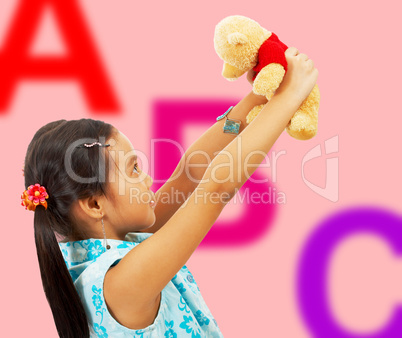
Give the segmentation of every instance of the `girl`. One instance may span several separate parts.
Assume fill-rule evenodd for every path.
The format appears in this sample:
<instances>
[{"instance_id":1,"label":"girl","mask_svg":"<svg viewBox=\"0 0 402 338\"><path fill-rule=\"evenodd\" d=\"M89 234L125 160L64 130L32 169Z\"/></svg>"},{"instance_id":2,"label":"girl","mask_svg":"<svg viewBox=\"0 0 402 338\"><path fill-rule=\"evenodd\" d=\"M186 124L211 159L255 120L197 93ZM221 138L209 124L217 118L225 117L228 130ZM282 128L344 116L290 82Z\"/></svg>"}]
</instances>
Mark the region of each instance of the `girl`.
<instances>
[{"instance_id":1,"label":"girl","mask_svg":"<svg viewBox=\"0 0 402 338\"><path fill-rule=\"evenodd\" d=\"M238 154L234 135L222 133L223 120L219 120L189 148L170 179L154 194L150 189L153 179L139 169L133 146L124 134L107 123L86 119L69 121L61 120L49 123L37 131L28 147L24 167L25 184L27 188L22 195L22 205L34 212L35 241L43 286L60 337L222 337L222 333L203 299L196 282L185 264L212 226L226 205L256 169L256 165L252 169L239 165L247 155L251 163L260 164L316 82L318 73L311 60L292 46L285 53L288 64L288 70L282 83L270 101L247 127L241 129L242 151ZM177 175L178 170L186 162L189 152L204 150L213 160L206 169L198 167L190 173L193 180L185 174ZM232 109L230 117L242 120L244 127L247 113L255 106L268 102L265 98L251 92ZM190 197L185 201L162 202L158 199L173 189ZM233 170L233 176L241 180L227 180L229 170ZM228 155L232 160L232 169L225 165ZM56 234L65 239L58 242ZM253 151L260 156L248 156Z\"/></svg>"}]
</instances>

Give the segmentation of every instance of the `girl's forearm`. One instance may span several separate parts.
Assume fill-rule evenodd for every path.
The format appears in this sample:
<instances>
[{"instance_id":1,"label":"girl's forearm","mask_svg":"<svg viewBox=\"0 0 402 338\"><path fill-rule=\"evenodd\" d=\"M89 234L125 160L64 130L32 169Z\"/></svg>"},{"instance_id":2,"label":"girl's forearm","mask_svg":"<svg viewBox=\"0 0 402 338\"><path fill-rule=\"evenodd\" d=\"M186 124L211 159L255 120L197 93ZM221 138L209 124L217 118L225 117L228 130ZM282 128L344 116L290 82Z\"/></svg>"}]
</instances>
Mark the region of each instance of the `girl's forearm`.
<instances>
[{"instance_id":1,"label":"girl's forearm","mask_svg":"<svg viewBox=\"0 0 402 338\"><path fill-rule=\"evenodd\" d=\"M229 193L232 198L235 194L254 172L266 156L269 151L289 122L301 103L294 95L285 92L280 94L275 94L269 102L250 123L247 128L223 149L214 159L208 168L200 183L206 183L212 181L215 185L217 190L225 193Z\"/></svg>"},{"instance_id":2,"label":"girl's forearm","mask_svg":"<svg viewBox=\"0 0 402 338\"><path fill-rule=\"evenodd\" d=\"M207 168L217 154L236 138L236 135L225 133L223 131L223 126L226 119L221 119L223 120L217 121L188 148L182 159L186 176L195 189L204 175ZM246 129L247 125L246 120L246 116L254 106L267 103L267 99L263 96L254 94L252 90L232 109L228 116L230 118L237 119L242 121L239 132L239 135Z\"/></svg>"}]
</instances>

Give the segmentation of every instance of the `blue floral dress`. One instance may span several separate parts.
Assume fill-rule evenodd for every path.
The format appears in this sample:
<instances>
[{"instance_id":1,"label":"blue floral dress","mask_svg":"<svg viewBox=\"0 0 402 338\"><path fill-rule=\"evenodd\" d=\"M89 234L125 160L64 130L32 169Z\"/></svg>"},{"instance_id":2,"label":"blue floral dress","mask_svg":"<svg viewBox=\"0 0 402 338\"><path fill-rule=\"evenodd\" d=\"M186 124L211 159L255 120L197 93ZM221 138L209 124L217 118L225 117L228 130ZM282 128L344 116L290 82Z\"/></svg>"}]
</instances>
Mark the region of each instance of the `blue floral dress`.
<instances>
[{"instance_id":1,"label":"blue floral dress","mask_svg":"<svg viewBox=\"0 0 402 338\"><path fill-rule=\"evenodd\" d=\"M117 337L166 338L185 338L223 337L216 321L213 317L202 296L195 280L188 268L184 265L161 292L161 303L154 323L142 329L131 329L122 325L113 318L107 308L103 294L103 283L105 275L109 268L115 265L133 248L151 235L152 233L132 233L127 234L124 240L108 239L108 244L112 247L106 250L101 239L88 239L79 241L59 242L59 246L72 279L83 304L88 318L91 333L91 337L113 338Z\"/></svg>"}]
</instances>

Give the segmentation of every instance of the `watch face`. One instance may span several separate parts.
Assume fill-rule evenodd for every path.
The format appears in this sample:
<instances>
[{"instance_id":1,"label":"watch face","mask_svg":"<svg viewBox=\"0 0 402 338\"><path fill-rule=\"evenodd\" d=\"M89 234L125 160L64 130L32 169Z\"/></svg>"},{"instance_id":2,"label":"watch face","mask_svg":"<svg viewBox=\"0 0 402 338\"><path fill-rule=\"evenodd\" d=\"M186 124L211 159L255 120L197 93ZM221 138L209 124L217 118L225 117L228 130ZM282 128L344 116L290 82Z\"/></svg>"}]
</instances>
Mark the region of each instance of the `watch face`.
<instances>
[{"instance_id":1,"label":"watch face","mask_svg":"<svg viewBox=\"0 0 402 338\"><path fill-rule=\"evenodd\" d=\"M223 132L228 133L234 134L238 134L239 132L241 121L227 118L223 127Z\"/></svg>"}]
</instances>

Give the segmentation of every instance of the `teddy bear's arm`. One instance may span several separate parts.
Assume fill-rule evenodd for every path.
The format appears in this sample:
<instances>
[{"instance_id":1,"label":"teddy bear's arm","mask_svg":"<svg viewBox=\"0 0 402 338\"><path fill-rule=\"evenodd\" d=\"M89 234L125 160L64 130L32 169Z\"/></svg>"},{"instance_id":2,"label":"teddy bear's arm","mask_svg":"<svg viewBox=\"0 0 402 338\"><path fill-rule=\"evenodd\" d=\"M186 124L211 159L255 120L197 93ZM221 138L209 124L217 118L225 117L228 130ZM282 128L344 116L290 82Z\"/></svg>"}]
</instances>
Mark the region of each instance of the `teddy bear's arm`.
<instances>
[{"instance_id":1,"label":"teddy bear's arm","mask_svg":"<svg viewBox=\"0 0 402 338\"><path fill-rule=\"evenodd\" d=\"M282 81L285 74L285 70L283 66L277 63L271 63L264 67L257 75L254 81L253 86L253 92L258 95L262 95L266 96L269 101Z\"/></svg>"}]
</instances>

